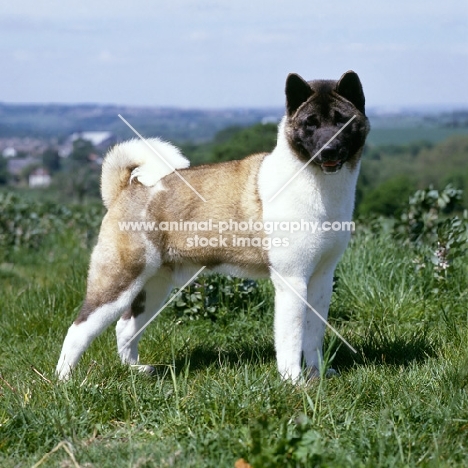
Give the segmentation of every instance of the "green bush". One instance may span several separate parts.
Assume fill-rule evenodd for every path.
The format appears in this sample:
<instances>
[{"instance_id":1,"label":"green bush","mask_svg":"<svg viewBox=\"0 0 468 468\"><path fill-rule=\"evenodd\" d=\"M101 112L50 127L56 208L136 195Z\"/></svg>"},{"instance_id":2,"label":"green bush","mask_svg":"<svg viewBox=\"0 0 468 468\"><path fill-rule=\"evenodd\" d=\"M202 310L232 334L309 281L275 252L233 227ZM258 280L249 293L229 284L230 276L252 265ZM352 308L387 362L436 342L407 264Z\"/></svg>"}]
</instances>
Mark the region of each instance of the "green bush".
<instances>
[{"instance_id":1,"label":"green bush","mask_svg":"<svg viewBox=\"0 0 468 468\"><path fill-rule=\"evenodd\" d=\"M258 124L235 133L226 141L215 145L212 151L213 161L224 161L241 159L252 154L266 152L271 152L274 148L276 144L277 134L277 126L273 124Z\"/></svg>"},{"instance_id":2,"label":"green bush","mask_svg":"<svg viewBox=\"0 0 468 468\"><path fill-rule=\"evenodd\" d=\"M10 253L15 250L22 249L28 250L39 248L44 241L67 230L85 236L89 240L96 235L102 218L103 210L100 205L92 206L79 206L69 207L65 205L48 202L39 202L22 197L10 192L0 193L0 247L0 260L8 260Z\"/></svg>"},{"instance_id":3,"label":"green bush","mask_svg":"<svg viewBox=\"0 0 468 468\"><path fill-rule=\"evenodd\" d=\"M203 319L207 319L215 321L226 316L228 312L233 312L239 310L247 310L252 307L257 310L265 304L264 298L261 289L256 281L248 279L234 278L230 276L216 275L209 276L201 276L193 283L180 292L175 292L178 296L173 305L177 317L180 322Z\"/></svg>"},{"instance_id":4,"label":"green bush","mask_svg":"<svg viewBox=\"0 0 468 468\"><path fill-rule=\"evenodd\" d=\"M416 187L413 181L406 176L395 176L383 182L375 188L364 193L358 207L358 213L363 216L376 215L380 215L388 217L400 215L408 201L409 196L413 193Z\"/></svg>"}]
</instances>

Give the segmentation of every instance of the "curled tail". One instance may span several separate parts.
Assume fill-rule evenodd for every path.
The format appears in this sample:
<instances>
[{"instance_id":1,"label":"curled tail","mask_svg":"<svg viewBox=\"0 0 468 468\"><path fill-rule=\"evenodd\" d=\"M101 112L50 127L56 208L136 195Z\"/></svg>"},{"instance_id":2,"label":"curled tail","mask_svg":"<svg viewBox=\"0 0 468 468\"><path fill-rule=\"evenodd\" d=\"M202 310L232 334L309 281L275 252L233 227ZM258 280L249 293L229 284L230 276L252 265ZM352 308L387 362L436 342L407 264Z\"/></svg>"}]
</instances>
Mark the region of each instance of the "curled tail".
<instances>
[{"instance_id":1,"label":"curled tail","mask_svg":"<svg viewBox=\"0 0 468 468\"><path fill-rule=\"evenodd\" d=\"M181 153L179 149L172 145L156 138L142 140L132 140L118 144L109 151L103 162L101 180L101 192L104 205L109 208L116 199L124 187L130 183L135 178L144 185L153 187L160 179L177 169L188 168L190 163Z\"/></svg>"}]
</instances>

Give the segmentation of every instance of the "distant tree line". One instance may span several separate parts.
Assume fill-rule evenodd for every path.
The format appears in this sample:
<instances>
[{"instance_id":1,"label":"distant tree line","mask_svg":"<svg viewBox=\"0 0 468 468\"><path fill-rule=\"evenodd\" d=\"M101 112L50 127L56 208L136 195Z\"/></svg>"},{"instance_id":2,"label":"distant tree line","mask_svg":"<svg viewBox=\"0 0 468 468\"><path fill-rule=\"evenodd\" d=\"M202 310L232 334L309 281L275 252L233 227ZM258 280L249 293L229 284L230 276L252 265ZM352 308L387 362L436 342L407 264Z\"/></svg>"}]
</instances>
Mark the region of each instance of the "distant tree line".
<instances>
[{"instance_id":1,"label":"distant tree line","mask_svg":"<svg viewBox=\"0 0 468 468\"><path fill-rule=\"evenodd\" d=\"M366 146L362 158L361 173L358 182L356 198L357 204L356 213L361 216L381 215L388 216L400 215L403 206L407 205L409 196L417 190L431 186L440 190L448 184L464 192L461 207L468 208L468 136L455 135L437 144L424 141L417 141L404 145ZM91 142L84 140L75 140L71 154L66 158L60 157L55 149L51 148L45 151L40 162L53 175L53 184L49 191L56 196L81 202L86 199L94 199L99 198L100 165L91 157L97 153ZM179 145L184 153L194 165L219 162L238 159L254 153L269 152L275 147L278 127L274 124L257 124L250 127L230 127L218 132L212 141L204 143L187 143ZM0 157L0 184L6 184L8 180L5 158Z\"/></svg>"},{"instance_id":2,"label":"distant tree line","mask_svg":"<svg viewBox=\"0 0 468 468\"><path fill-rule=\"evenodd\" d=\"M468 159L468 136L458 135L436 144L425 141L417 141L404 145L366 146L362 158L361 174L359 178L356 197L358 214L363 216L376 215L390 216L399 215L408 202L409 197L417 190L433 186L440 189L449 184L463 191L464 195L461 206L468 208L468 167L465 163ZM242 158L250 154L261 152L270 152L276 145L277 126L273 124L258 124L247 128L232 127L219 132L211 143L196 145L186 145L183 149L192 161L198 164L216 162Z\"/></svg>"}]
</instances>

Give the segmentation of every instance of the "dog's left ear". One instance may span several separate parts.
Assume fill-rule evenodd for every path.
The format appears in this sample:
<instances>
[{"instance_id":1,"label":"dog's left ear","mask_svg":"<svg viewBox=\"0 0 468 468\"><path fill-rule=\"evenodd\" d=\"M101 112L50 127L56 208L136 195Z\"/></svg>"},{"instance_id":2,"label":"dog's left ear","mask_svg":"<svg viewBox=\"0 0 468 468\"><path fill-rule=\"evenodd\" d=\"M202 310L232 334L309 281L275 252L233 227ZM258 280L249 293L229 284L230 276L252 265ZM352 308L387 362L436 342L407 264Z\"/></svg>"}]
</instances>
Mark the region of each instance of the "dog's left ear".
<instances>
[{"instance_id":1,"label":"dog's left ear","mask_svg":"<svg viewBox=\"0 0 468 468\"><path fill-rule=\"evenodd\" d=\"M353 71L348 71L344 73L337 83L336 88L337 93L352 103L360 112L365 113L365 99L361 83L359 78L357 74Z\"/></svg>"}]
</instances>

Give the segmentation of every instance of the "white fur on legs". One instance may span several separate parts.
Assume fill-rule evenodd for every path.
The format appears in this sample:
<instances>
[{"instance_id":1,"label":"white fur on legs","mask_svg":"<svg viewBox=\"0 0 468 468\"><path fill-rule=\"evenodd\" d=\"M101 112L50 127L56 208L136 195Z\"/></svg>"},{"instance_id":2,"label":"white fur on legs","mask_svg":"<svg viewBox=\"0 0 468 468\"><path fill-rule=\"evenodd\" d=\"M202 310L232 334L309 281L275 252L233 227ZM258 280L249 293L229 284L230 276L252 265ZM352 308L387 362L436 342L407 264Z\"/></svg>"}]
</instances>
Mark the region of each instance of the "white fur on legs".
<instances>
[{"instance_id":1,"label":"white fur on legs","mask_svg":"<svg viewBox=\"0 0 468 468\"><path fill-rule=\"evenodd\" d=\"M129 308L134 298L138 293L143 285L142 279L138 279L113 302L105 304L92 311L86 319L78 324L74 323L69 329L63 344L61 354L57 365L56 372L60 380L65 380L69 378L71 372L76 365L82 355L89 346L94 338L100 334L126 310Z\"/></svg>"},{"instance_id":2,"label":"white fur on legs","mask_svg":"<svg viewBox=\"0 0 468 468\"><path fill-rule=\"evenodd\" d=\"M325 330L325 323L308 307L305 314L304 329L304 334L302 339L303 345L303 351L306 364L310 372L310 377L317 377L319 374L319 369L323 362L322 357L322 349ZM332 293L334 265L320 268L315 272L309 281L307 295L307 301L324 320L327 320L329 306Z\"/></svg>"},{"instance_id":3,"label":"white fur on legs","mask_svg":"<svg viewBox=\"0 0 468 468\"><path fill-rule=\"evenodd\" d=\"M122 363L134 365L139 363L138 344L144 330L139 333L137 332L148 323L152 317L163 305L172 287L172 283L169 277L158 275L149 280L144 289L146 293L144 312L134 317L126 318L122 318L117 322L116 329L117 344L118 350ZM143 366L143 370L149 371L148 366Z\"/></svg>"},{"instance_id":4,"label":"white fur on legs","mask_svg":"<svg viewBox=\"0 0 468 468\"><path fill-rule=\"evenodd\" d=\"M136 320L133 316L129 318L124 318L122 317L117 321L116 328L117 346L119 355L121 359L122 363L133 365L138 363L139 356L138 355L138 342L142 334L142 332L138 335L129 343L128 342L135 334L139 328L136 324Z\"/></svg>"},{"instance_id":5,"label":"white fur on legs","mask_svg":"<svg viewBox=\"0 0 468 468\"><path fill-rule=\"evenodd\" d=\"M307 290L307 284L305 279L294 277L283 277L289 286L277 275L273 274L272 278L275 288L275 317L274 321L275 337L275 345L279 372L284 379L290 379L297 382L301 375L302 340L305 305L291 289L292 287L305 301Z\"/></svg>"}]
</instances>

